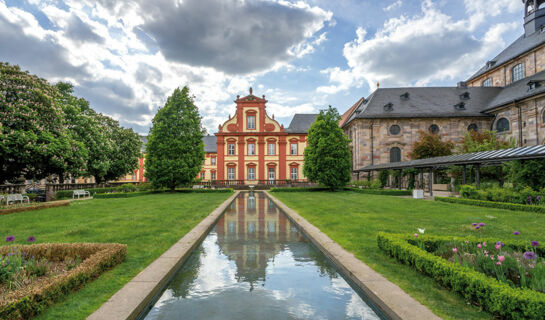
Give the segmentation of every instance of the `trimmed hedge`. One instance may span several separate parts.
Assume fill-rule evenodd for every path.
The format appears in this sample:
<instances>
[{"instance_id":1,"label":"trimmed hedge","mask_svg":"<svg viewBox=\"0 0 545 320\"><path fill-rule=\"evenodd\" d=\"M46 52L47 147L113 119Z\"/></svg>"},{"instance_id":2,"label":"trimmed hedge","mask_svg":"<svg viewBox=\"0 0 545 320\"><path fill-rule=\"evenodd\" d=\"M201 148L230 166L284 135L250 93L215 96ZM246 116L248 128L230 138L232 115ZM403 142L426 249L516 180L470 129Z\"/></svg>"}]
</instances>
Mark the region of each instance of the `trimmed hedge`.
<instances>
[{"instance_id":1,"label":"trimmed hedge","mask_svg":"<svg viewBox=\"0 0 545 320\"><path fill-rule=\"evenodd\" d=\"M330 191L330 189L323 187L274 187L270 189L270 192L313 192Z\"/></svg>"},{"instance_id":2,"label":"trimmed hedge","mask_svg":"<svg viewBox=\"0 0 545 320\"><path fill-rule=\"evenodd\" d=\"M412 195L412 190L407 190L385 189L368 189L362 188L364 189L356 188L345 188L345 190L347 190L360 193L376 195L380 195L399 196L408 196Z\"/></svg>"},{"instance_id":3,"label":"trimmed hedge","mask_svg":"<svg viewBox=\"0 0 545 320\"><path fill-rule=\"evenodd\" d=\"M19 319L27 319L37 315L50 305L58 301L67 294L82 287L86 283L96 278L105 271L117 265L125 259L127 251L127 246L123 244L111 243L104 243L100 244L94 243L55 243L51 244L20 245L16 247L20 250L38 258L45 258L51 261L58 261L68 257L74 257L78 256L84 261L73 269L52 277L46 277L36 280L31 284L0 297L0 319L12 320ZM0 254L5 255L9 253L13 246L0 246Z\"/></svg>"},{"instance_id":4,"label":"trimmed hedge","mask_svg":"<svg viewBox=\"0 0 545 320\"><path fill-rule=\"evenodd\" d=\"M469 205L510 210L521 211L533 212L540 213L545 213L545 206L526 205L511 203L480 200L476 200L463 198L447 197L435 197L435 201L439 201L453 203Z\"/></svg>"},{"instance_id":5,"label":"trimmed hedge","mask_svg":"<svg viewBox=\"0 0 545 320\"><path fill-rule=\"evenodd\" d=\"M475 270L451 262L417 247L415 237L410 235L391 234L380 232L377 237L378 247L401 262L412 266L419 271L431 277L441 284L460 294L467 300L478 304L491 313L504 319L542 319L545 312L545 294L528 289L518 288L513 288L508 285ZM468 241L475 245L483 241L494 243L499 239L484 239L445 237L421 236L418 241L423 241L425 246L435 247L438 243L454 241ZM505 245L516 250L523 250L527 246L527 242L517 241L506 241ZM538 247L538 251L542 256L545 250Z\"/></svg>"},{"instance_id":6,"label":"trimmed hedge","mask_svg":"<svg viewBox=\"0 0 545 320\"><path fill-rule=\"evenodd\" d=\"M98 194L94 195L94 199L98 199L121 198L126 198L135 197L152 194L173 192L172 191L163 190L159 191L149 191L127 192L103 193ZM192 189L186 188L188 189L177 189L172 193L230 193L234 192L232 188L226 189Z\"/></svg>"},{"instance_id":7,"label":"trimmed hedge","mask_svg":"<svg viewBox=\"0 0 545 320\"><path fill-rule=\"evenodd\" d=\"M4 215L13 213L20 212L35 210L50 208L70 205L70 201L66 200L61 201L47 202L35 204L27 206L8 208L1 208L0 211L0 215Z\"/></svg>"},{"instance_id":8,"label":"trimmed hedge","mask_svg":"<svg viewBox=\"0 0 545 320\"><path fill-rule=\"evenodd\" d=\"M214 189L200 188L202 189L182 188L180 189L176 189L175 192L184 193L230 193L234 192L234 189L230 188Z\"/></svg>"},{"instance_id":9,"label":"trimmed hedge","mask_svg":"<svg viewBox=\"0 0 545 320\"><path fill-rule=\"evenodd\" d=\"M86 188L83 190L89 191L92 197L95 194L103 193L114 192L116 191L116 187L111 187L109 188ZM62 199L71 199L73 195L73 190L60 190L55 193L55 199L59 200Z\"/></svg>"}]
</instances>

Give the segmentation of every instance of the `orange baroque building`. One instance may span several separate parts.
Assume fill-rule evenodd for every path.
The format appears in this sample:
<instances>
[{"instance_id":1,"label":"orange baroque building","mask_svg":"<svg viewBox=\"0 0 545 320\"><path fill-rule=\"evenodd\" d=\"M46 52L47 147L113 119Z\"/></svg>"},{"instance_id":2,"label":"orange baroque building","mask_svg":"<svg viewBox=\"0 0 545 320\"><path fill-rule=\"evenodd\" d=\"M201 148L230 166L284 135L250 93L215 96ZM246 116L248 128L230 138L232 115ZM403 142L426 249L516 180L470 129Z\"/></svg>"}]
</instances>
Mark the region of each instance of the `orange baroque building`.
<instances>
[{"instance_id":1,"label":"orange baroque building","mask_svg":"<svg viewBox=\"0 0 545 320\"><path fill-rule=\"evenodd\" d=\"M239 183L250 184L256 184L273 183L278 180L305 181L307 177L303 176L303 153L307 143L307 136L309 128L316 118L317 114L296 114L287 129L273 118L267 116L265 96L259 97L253 95L250 87L250 94L242 98L238 96L235 102L237 106L235 115L219 126L216 136L216 150L210 149L205 160L205 165L200 173L204 180L235 180ZM212 157L216 165L215 169L212 164ZM213 142L208 138L207 145Z\"/></svg>"}]
</instances>

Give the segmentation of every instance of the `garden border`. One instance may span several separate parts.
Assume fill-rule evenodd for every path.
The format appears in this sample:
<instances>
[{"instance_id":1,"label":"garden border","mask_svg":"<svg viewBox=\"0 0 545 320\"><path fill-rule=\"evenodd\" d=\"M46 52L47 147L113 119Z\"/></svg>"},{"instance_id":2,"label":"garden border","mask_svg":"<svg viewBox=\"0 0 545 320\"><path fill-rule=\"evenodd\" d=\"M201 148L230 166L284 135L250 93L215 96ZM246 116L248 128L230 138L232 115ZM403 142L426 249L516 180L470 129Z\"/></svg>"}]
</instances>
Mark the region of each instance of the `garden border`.
<instances>
[{"instance_id":1,"label":"garden border","mask_svg":"<svg viewBox=\"0 0 545 320\"><path fill-rule=\"evenodd\" d=\"M265 191L267 195L311 241L317 247L330 259L337 265L341 271L346 276L360 288L380 310L391 319L440 319L437 315L433 314L429 309L414 299L400 288L375 271L331 239L319 229L310 223L296 212L274 197L269 192Z\"/></svg>"},{"instance_id":2,"label":"garden border","mask_svg":"<svg viewBox=\"0 0 545 320\"><path fill-rule=\"evenodd\" d=\"M145 309L189 256L213 227L217 222L221 215L241 191L237 191L226 200L183 237L143 270L110 298L98 309L90 315L87 319L93 320L118 319L135 319L143 313Z\"/></svg>"},{"instance_id":3,"label":"garden border","mask_svg":"<svg viewBox=\"0 0 545 320\"><path fill-rule=\"evenodd\" d=\"M0 209L0 215L5 215L20 212L21 212L44 209L70 205L71 201L72 200L58 200L60 201L56 201L40 203L36 205L20 207L17 207L5 209Z\"/></svg>"},{"instance_id":4,"label":"garden border","mask_svg":"<svg viewBox=\"0 0 545 320\"><path fill-rule=\"evenodd\" d=\"M541 206L518 204L514 203L500 202L481 200L461 198L449 197L435 197L434 200L443 202L461 204L493 208L503 209L517 211L521 211L539 213L545 213L545 206Z\"/></svg>"},{"instance_id":5,"label":"garden border","mask_svg":"<svg viewBox=\"0 0 545 320\"><path fill-rule=\"evenodd\" d=\"M50 278L38 280L29 286L14 291L6 295L0 302L0 319L27 319L38 314L51 304L62 299L68 292L81 287L90 280L98 277L107 270L119 264L125 259L127 250L125 244L111 243L44 243L31 245L15 245L21 251L39 257L48 257L48 259L54 259L60 256L80 255L85 257L81 263L73 269ZM14 245L6 245L0 247L0 254L8 254Z\"/></svg>"},{"instance_id":6,"label":"garden border","mask_svg":"<svg viewBox=\"0 0 545 320\"><path fill-rule=\"evenodd\" d=\"M410 243L416 241L412 235L394 234L380 232L377 237L378 247L402 263L410 265L422 273L431 277L438 283L445 286L462 295L465 299L476 302L486 310L503 318L518 319L541 319L545 313L545 295L529 289L513 288L508 285L477 271L449 262ZM477 239L465 237L453 237L421 236L418 240L427 243L435 243L443 241L468 241L475 245L483 241L494 243L499 239ZM525 248L524 241L506 241L504 245L519 249ZM540 255L545 251L539 247Z\"/></svg>"}]
</instances>

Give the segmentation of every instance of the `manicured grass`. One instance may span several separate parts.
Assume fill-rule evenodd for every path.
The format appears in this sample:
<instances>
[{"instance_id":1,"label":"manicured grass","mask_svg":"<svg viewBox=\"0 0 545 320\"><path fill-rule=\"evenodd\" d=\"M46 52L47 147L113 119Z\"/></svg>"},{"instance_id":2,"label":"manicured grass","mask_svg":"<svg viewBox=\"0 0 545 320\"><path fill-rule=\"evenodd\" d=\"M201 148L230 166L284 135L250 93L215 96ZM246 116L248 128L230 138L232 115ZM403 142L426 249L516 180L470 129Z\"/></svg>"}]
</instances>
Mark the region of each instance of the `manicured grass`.
<instances>
[{"instance_id":1,"label":"manicured grass","mask_svg":"<svg viewBox=\"0 0 545 320\"><path fill-rule=\"evenodd\" d=\"M401 264L381 251L377 245L377 233L381 231L395 233L418 233L417 228L425 228L425 234L462 236L467 235L485 238L537 240L541 243L545 238L545 218L543 214L489 208L387 196L371 195L345 191L336 193L328 192L275 193L274 195L324 232L335 241L378 272L382 274L442 318L449 319L493 319L492 315L481 311L478 307L467 304L462 297L440 286L432 279L419 273L409 266ZM474 222L485 222L486 226L477 231L470 225ZM513 230L520 230L521 236L512 235Z\"/></svg>"},{"instance_id":2,"label":"manicured grass","mask_svg":"<svg viewBox=\"0 0 545 320\"><path fill-rule=\"evenodd\" d=\"M61 302L51 307L36 319L84 319L95 310L126 283L166 250L232 194L228 193L212 193L208 194L190 193L186 194L176 193L174 194L156 194L132 198L116 199L99 199L73 202L69 207L64 207L17 213L0 217L0 235L3 239L9 235L14 235L17 243L22 243L30 235L36 236L37 243L52 242L116 242L128 245L128 254L124 262L75 293L69 295Z\"/></svg>"}]
</instances>

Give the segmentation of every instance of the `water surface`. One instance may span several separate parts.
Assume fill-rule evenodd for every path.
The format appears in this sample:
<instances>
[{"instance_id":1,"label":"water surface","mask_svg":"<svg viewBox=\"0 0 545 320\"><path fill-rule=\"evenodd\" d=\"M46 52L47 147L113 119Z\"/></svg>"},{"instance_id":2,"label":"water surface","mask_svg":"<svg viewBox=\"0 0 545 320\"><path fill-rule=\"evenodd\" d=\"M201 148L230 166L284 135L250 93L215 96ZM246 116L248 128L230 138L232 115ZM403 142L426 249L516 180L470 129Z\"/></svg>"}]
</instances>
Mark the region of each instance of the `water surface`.
<instances>
[{"instance_id":1,"label":"water surface","mask_svg":"<svg viewBox=\"0 0 545 320\"><path fill-rule=\"evenodd\" d=\"M361 297L337 271L333 264L317 249L309 243L303 235L263 193L241 193L228 208L203 242L190 256L165 289L144 319L334 319L380 319Z\"/></svg>"}]
</instances>

